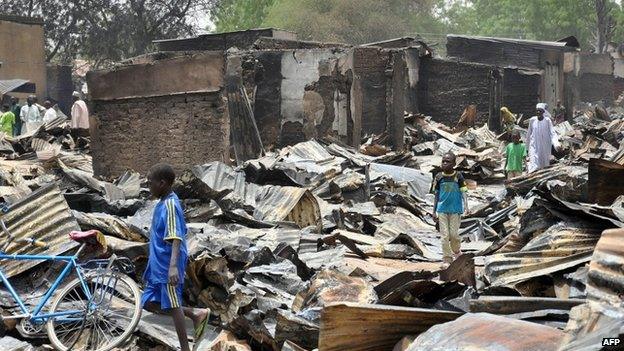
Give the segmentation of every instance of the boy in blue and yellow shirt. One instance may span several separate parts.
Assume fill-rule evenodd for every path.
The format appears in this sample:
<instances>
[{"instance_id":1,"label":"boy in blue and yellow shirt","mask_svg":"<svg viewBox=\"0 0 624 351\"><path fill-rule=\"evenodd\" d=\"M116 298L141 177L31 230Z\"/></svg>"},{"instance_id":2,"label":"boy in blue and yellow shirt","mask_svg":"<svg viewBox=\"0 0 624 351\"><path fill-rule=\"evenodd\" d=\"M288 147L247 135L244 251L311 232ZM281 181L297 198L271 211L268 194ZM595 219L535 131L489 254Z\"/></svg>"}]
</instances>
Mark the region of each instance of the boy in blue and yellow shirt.
<instances>
[{"instance_id":1,"label":"boy in blue and yellow shirt","mask_svg":"<svg viewBox=\"0 0 624 351\"><path fill-rule=\"evenodd\" d=\"M154 210L150 231L149 257L147 266L143 276L145 285L142 300L143 307L154 312L167 313L172 315L182 351L190 350L187 337L184 316L190 318L194 324L197 338L202 334L209 316L209 310L192 308L182 306L182 291L187 260L186 234L187 230L184 215L179 199L172 189L175 178L174 169L168 164L159 164L152 167L148 174L148 181L151 194L160 199Z\"/></svg>"},{"instance_id":2,"label":"boy in blue and yellow shirt","mask_svg":"<svg viewBox=\"0 0 624 351\"><path fill-rule=\"evenodd\" d=\"M441 166L442 171L436 175L432 186L435 196L433 214L434 219L438 220L442 243L443 259L444 263L450 263L461 254L460 245L459 229L461 221L461 215L468 210L467 198L466 194L467 188L464 178L461 173L455 170L456 160L456 156L450 152L443 155Z\"/></svg>"}]
</instances>

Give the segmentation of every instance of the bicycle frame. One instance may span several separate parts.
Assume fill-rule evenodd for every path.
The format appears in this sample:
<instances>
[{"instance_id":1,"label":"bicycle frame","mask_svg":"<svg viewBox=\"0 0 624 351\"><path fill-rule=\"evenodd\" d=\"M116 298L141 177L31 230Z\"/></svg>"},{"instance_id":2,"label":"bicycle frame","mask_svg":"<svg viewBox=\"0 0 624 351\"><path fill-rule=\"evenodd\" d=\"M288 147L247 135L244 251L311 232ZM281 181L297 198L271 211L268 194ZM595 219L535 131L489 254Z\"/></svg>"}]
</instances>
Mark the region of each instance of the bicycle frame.
<instances>
[{"instance_id":1,"label":"bicycle frame","mask_svg":"<svg viewBox=\"0 0 624 351\"><path fill-rule=\"evenodd\" d=\"M52 318L74 316L79 315L79 318L58 318L62 323L63 321L70 322L80 320L85 312L77 310L53 313L40 313L52 295L59 287L64 279L69 275L72 270L76 271L87 300L91 300L91 295L86 283L82 272L78 267L77 260L78 252L73 256L26 255L12 255L0 253L0 259L15 260L35 260L58 261L67 261L67 264L43 297L32 311L28 309L0 268L0 278L9 291L13 298L17 303L22 313L21 315L10 316L5 318L27 318L33 323L43 323ZM82 246L78 251L82 251Z\"/></svg>"}]
</instances>

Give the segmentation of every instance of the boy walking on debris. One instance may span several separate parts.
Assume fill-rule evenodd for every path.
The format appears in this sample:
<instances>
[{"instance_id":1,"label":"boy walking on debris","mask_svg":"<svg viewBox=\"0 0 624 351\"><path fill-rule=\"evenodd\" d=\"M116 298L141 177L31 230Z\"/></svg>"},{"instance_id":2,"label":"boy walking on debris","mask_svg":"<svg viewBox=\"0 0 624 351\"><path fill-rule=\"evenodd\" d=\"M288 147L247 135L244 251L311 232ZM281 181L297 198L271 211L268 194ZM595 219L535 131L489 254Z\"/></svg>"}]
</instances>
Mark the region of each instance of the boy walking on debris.
<instances>
[{"instance_id":1,"label":"boy walking on debris","mask_svg":"<svg viewBox=\"0 0 624 351\"><path fill-rule=\"evenodd\" d=\"M461 173L455 170L456 160L456 156L450 152L443 155L441 166L442 171L436 175L432 186L435 195L433 216L438 222L442 242L443 260L446 265L461 255L460 244L459 229L462 215L464 211L468 212L467 194L466 196L467 187L464 178Z\"/></svg>"},{"instance_id":2,"label":"boy walking on debris","mask_svg":"<svg viewBox=\"0 0 624 351\"><path fill-rule=\"evenodd\" d=\"M182 291L187 260L186 234L187 230L183 213L179 198L172 190L175 174L172 167L166 164L157 164L151 168L148 174L148 181L151 194L159 199L154 211L150 230L149 257L148 264L143 277L145 285L142 300L143 307L153 312L171 314L179 340L182 351L190 351L187 336L184 316L190 318L194 323L196 339L200 337L206 325L210 313L208 309L182 307Z\"/></svg>"},{"instance_id":3,"label":"boy walking on debris","mask_svg":"<svg viewBox=\"0 0 624 351\"><path fill-rule=\"evenodd\" d=\"M518 131L514 131L511 136L512 142L508 144L505 150L506 157L505 164L505 172L508 179L514 178L522 175L524 167L524 162L527 155L525 144L521 142L520 135Z\"/></svg>"}]
</instances>

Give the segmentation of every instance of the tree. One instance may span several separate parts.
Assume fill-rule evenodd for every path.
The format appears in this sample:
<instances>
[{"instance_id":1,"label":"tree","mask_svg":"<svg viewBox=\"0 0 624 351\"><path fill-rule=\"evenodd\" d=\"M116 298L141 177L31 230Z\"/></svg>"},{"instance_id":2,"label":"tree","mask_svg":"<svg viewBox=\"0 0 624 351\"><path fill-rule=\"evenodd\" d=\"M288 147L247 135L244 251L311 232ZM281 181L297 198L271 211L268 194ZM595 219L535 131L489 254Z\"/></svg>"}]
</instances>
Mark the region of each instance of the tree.
<instances>
[{"instance_id":1,"label":"tree","mask_svg":"<svg viewBox=\"0 0 624 351\"><path fill-rule=\"evenodd\" d=\"M270 8L276 1L274 0L257 0L251 1L229 0L220 0L211 11L211 17L215 25L217 32L222 32L242 30L260 27L266 17Z\"/></svg>"},{"instance_id":2,"label":"tree","mask_svg":"<svg viewBox=\"0 0 624 351\"><path fill-rule=\"evenodd\" d=\"M195 34L195 29L190 22L190 15L197 11L203 11L213 5L216 0L94 0L87 1L77 0L28 0L4 0L4 10L11 14L18 15L38 16L43 18L46 43L46 61L69 62L78 57L93 60L95 67L145 53L151 49L153 40Z\"/></svg>"},{"instance_id":3,"label":"tree","mask_svg":"<svg viewBox=\"0 0 624 351\"><path fill-rule=\"evenodd\" d=\"M598 33L599 28L595 1L600 1L606 4L605 8L609 14L601 14L606 17L610 16L619 17L622 11L620 6L612 0L525 0L521 1L513 0L454 0L445 9L442 17L446 19L449 31L455 33L543 40L556 40L572 35L576 36L583 48L593 47L595 42L593 35Z\"/></svg>"},{"instance_id":4,"label":"tree","mask_svg":"<svg viewBox=\"0 0 624 351\"><path fill-rule=\"evenodd\" d=\"M439 2L434 0L388 0L384 1L372 0L278 0L270 8L263 24L270 27L276 27L296 32L301 39L359 44L414 34L420 31L439 31L442 25L438 18L433 15L433 10Z\"/></svg>"},{"instance_id":5,"label":"tree","mask_svg":"<svg viewBox=\"0 0 624 351\"><path fill-rule=\"evenodd\" d=\"M612 39L616 28L616 22L611 14L613 5L606 0L595 0L596 22L594 33L593 31L594 41L593 45L595 53L605 53L609 43Z\"/></svg>"}]
</instances>

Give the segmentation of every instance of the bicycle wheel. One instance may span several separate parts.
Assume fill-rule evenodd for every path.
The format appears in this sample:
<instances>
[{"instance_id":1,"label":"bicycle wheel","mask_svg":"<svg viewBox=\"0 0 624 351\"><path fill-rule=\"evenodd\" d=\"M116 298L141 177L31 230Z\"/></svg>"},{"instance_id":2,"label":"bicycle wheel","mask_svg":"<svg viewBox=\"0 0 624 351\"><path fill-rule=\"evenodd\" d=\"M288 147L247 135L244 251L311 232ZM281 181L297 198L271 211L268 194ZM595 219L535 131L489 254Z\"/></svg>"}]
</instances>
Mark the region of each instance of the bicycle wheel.
<instances>
[{"instance_id":1,"label":"bicycle wheel","mask_svg":"<svg viewBox=\"0 0 624 351\"><path fill-rule=\"evenodd\" d=\"M78 313L70 319L66 316L50 318L46 324L47 334L52 344L57 350L64 351L75 349L94 351L108 351L122 344L134 331L139 322L141 314L140 291L135 282L125 275L114 272L109 272L105 274L87 274L85 280L93 298L87 299L80 281L76 279L68 284L56 297L50 307L50 313L55 313L71 311L82 311L83 320Z\"/></svg>"}]
</instances>

